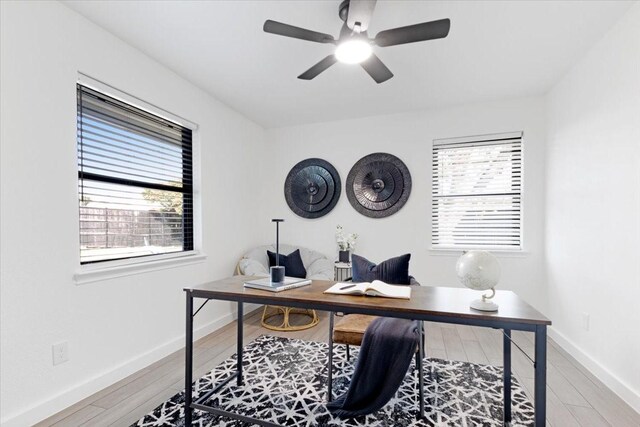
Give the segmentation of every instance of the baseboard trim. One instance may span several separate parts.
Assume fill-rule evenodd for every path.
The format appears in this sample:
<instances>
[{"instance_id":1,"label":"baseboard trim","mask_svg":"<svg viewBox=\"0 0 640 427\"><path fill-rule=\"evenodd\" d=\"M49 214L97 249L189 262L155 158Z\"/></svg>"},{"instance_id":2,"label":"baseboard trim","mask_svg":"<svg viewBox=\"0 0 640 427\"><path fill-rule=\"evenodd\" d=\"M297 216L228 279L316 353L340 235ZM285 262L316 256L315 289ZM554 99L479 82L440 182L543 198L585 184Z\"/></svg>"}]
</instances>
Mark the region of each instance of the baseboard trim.
<instances>
[{"instance_id":1,"label":"baseboard trim","mask_svg":"<svg viewBox=\"0 0 640 427\"><path fill-rule=\"evenodd\" d=\"M637 412L640 413L640 394L634 390L627 384L594 359L572 341L554 327L549 327L549 336L560 346L593 374L597 378Z\"/></svg>"},{"instance_id":2,"label":"baseboard trim","mask_svg":"<svg viewBox=\"0 0 640 427\"><path fill-rule=\"evenodd\" d=\"M91 378L50 398L35 404L20 413L12 415L0 421L2 427L16 427L35 424L61 411L132 374L184 347L184 334L145 353L119 365L107 372ZM194 330L194 341L224 326L237 318L237 311L232 311ZM252 304L245 304L246 316L260 307Z\"/></svg>"},{"instance_id":3,"label":"baseboard trim","mask_svg":"<svg viewBox=\"0 0 640 427\"><path fill-rule=\"evenodd\" d=\"M0 424L4 427L32 425L49 417L82 400L120 380L182 348L184 344L184 335L172 340L118 366L110 371L92 378L51 398L36 404L21 413L2 420ZM640 394L636 392L628 385L590 356L554 327L549 327L549 336L594 375L637 412L640 413ZM194 330L194 339L198 339L222 327L236 319L238 312L232 311ZM247 304L246 313L250 313L259 307Z\"/></svg>"}]
</instances>

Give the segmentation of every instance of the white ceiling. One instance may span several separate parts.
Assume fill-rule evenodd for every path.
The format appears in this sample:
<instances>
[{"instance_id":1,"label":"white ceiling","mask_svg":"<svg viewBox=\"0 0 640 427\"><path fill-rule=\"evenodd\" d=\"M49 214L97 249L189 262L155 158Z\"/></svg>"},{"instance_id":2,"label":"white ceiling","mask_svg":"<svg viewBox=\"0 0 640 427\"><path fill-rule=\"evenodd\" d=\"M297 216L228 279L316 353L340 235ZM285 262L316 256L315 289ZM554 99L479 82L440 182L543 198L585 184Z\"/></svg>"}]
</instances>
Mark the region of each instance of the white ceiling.
<instances>
[{"instance_id":1,"label":"white ceiling","mask_svg":"<svg viewBox=\"0 0 640 427\"><path fill-rule=\"evenodd\" d=\"M267 128L393 113L459 104L543 94L627 11L633 2L598 1L378 1L369 30L371 36L384 29L444 18L451 18L451 31L446 39L385 48L375 47L375 51L396 76L379 86L357 65L336 64L312 81L302 81L295 77L332 52L332 46L266 34L262 30L263 21L272 19L338 36L341 22L336 14L340 0L326 1L65 1L67 5L171 69L244 115Z\"/></svg>"}]
</instances>

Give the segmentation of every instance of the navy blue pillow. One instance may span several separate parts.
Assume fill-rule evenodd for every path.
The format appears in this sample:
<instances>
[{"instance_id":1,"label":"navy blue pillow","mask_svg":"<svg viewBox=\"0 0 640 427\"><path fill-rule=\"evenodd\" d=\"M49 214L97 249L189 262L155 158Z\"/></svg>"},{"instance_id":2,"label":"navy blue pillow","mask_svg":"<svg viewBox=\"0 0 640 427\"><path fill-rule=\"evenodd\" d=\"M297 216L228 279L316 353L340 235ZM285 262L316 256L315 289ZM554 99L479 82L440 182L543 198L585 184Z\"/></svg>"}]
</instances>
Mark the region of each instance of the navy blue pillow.
<instances>
[{"instance_id":1,"label":"navy blue pillow","mask_svg":"<svg viewBox=\"0 0 640 427\"><path fill-rule=\"evenodd\" d=\"M306 278L307 272L303 264L300 253L299 248L288 255L279 254L279 265L285 267L285 275L291 277L302 278ZM269 259L269 263L270 267L276 265L276 253L269 251L267 251Z\"/></svg>"},{"instance_id":2,"label":"navy blue pillow","mask_svg":"<svg viewBox=\"0 0 640 427\"><path fill-rule=\"evenodd\" d=\"M410 284L409 271L409 263L411 254L407 254L391 258L376 265L365 258L352 253L352 276L353 282L370 282L374 280L380 280L386 283L408 285Z\"/></svg>"}]
</instances>

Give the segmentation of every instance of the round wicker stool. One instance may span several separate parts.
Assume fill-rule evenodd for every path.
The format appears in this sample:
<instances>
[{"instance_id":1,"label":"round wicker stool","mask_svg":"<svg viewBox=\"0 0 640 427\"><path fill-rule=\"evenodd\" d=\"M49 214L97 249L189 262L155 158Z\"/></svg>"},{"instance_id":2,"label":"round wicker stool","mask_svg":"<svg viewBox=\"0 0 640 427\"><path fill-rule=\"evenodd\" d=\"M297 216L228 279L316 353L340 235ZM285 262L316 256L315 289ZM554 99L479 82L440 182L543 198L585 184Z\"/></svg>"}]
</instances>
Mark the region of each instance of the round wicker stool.
<instances>
[{"instance_id":1,"label":"round wicker stool","mask_svg":"<svg viewBox=\"0 0 640 427\"><path fill-rule=\"evenodd\" d=\"M271 306L265 305L263 311L261 323L263 327L271 330L280 331L296 331L308 329L315 326L319 323L319 318L315 310L278 306ZM310 319L309 323L305 323L301 325L290 325L290 314L297 314L306 316ZM273 319L277 319L282 315L282 322L278 324L268 323L268 320Z\"/></svg>"}]
</instances>

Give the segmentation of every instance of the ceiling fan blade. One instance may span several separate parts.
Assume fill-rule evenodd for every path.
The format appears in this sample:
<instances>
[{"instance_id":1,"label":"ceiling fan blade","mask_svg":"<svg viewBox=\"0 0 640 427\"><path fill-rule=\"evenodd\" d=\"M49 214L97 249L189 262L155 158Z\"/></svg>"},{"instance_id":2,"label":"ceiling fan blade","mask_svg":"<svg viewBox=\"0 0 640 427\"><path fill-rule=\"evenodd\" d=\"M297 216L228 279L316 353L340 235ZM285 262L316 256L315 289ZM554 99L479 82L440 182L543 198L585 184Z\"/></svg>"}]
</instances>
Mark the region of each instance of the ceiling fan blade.
<instances>
[{"instance_id":1,"label":"ceiling fan blade","mask_svg":"<svg viewBox=\"0 0 640 427\"><path fill-rule=\"evenodd\" d=\"M450 27L450 19L439 20L412 25L383 31L378 33L374 40L377 45L383 47L443 38L448 35Z\"/></svg>"},{"instance_id":2,"label":"ceiling fan blade","mask_svg":"<svg viewBox=\"0 0 640 427\"><path fill-rule=\"evenodd\" d=\"M307 80L311 80L337 62L335 55L331 54L326 57L306 71L297 77L300 79Z\"/></svg>"},{"instance_id":3,"label":"ceiling fan blade","mask_svg":"<svg viewBox=\"0 0 640 427\"><path fill-rule=\"evenodd\" d=\"M356 23L360 23L360 32L367 31L376 3L376 0L350 0L348 12L347 25L352 31Z\"/></svg>"},{"instance_id":4,"label":"ceiling fan blade","mask_svg":"<svg viewBox=\"0 0 640 427\"><path fill-rule=\"evenodd\" d=\"M376 55L372 53L370 57L366 60L361 63L361 65L364 69L378 84L384 82L393 77L393 74Z\"/></svg>"},{"instance_id":5,"label":"ceiling fan blade","mask_svg":"<svg viewBox=\"0 0 640 427\"><path fill-rule=\"evenodd\" d=\"M321 43L335 43L334 37L328 34L318 32L286 24L271 20L267 20L264 24L263 29L265 32L283 36Z\"/></svg>"}]
</instances>

